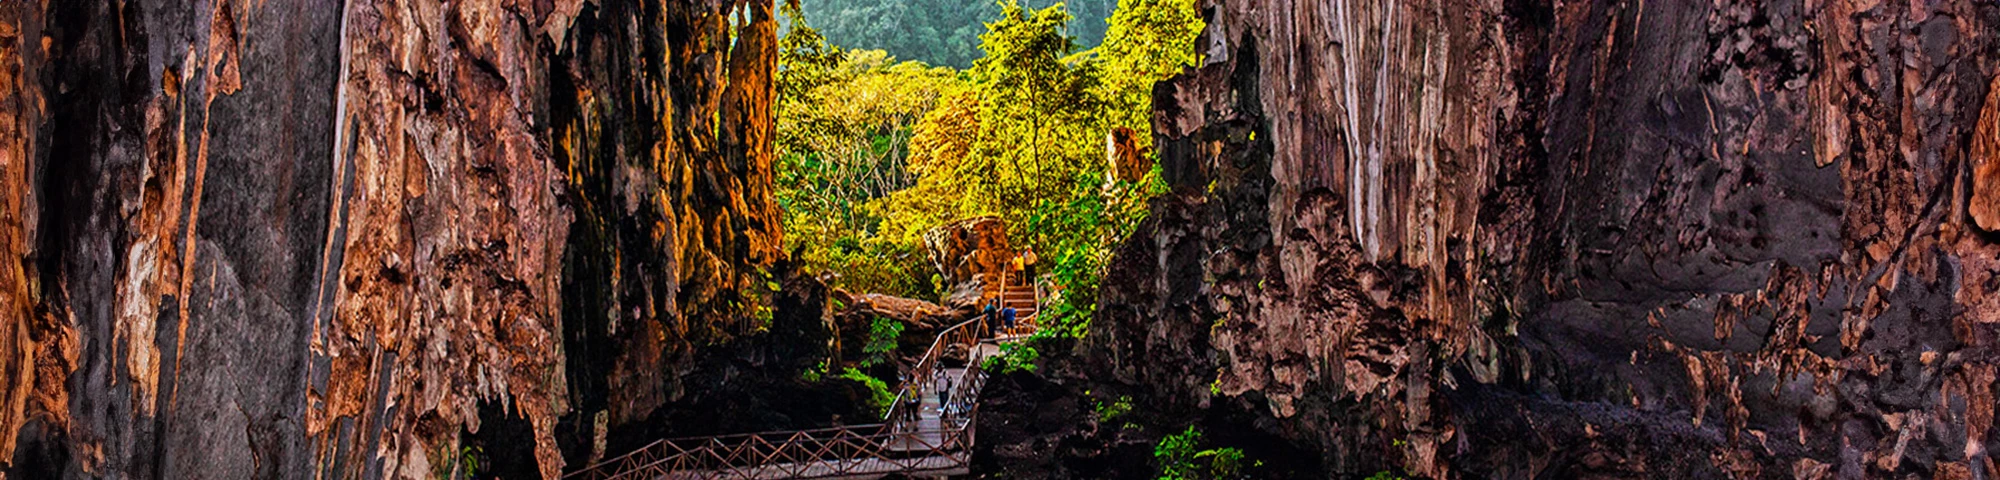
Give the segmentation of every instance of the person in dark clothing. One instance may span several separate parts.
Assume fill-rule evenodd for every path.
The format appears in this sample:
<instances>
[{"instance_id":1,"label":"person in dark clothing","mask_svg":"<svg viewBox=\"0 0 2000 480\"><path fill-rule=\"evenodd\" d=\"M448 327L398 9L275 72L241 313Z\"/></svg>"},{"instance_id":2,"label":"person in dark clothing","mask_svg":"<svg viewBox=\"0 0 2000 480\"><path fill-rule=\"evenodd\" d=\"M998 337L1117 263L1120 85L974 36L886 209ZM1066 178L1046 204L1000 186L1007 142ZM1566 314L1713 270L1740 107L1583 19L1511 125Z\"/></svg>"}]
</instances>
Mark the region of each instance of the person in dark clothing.
<instances>
[{"instance_id":1,"label":"person in dark clothing","mask_svg":"<svg viewBox=\"0 0 2000 480\"><path fill-rule=\"evenodd\" d=\"M1015 309L1011 307L1009 307L1002 310L1001 316L1002 318L1002 322L1007 329L1011 329L1015 328L1016 318L1017 313Z\"/></svg>"},{"instance_id":2,"label":"person in dark clothing","mask_svg":"<svg viewBox=\"0 0 2000 480\"><path fill-rule=\"evenodd\" d=\"M984 312L984 321L982 327L986 336L991 336L994 326L998 323L997 312L997 299L989 302L985 307Z\"/></svg>"}]
</instances>

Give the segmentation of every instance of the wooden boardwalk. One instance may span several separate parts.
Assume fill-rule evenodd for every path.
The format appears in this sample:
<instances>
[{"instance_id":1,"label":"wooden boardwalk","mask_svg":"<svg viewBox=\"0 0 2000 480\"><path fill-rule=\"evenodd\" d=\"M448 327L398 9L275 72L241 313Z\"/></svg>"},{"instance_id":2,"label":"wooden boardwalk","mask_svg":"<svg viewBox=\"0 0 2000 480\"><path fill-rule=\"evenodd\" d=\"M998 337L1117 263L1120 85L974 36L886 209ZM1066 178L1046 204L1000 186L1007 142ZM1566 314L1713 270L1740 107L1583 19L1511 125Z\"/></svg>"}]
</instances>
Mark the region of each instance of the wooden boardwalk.
<instances>
[{"instance_id":1,"label":"wooden boardwalk","mask_svg":"<svg viewBox=\"0 0 2000 480\"><path fill-rule=\"evenodd\" d=\"M766 480L804 478L855 479L872 479L894 474L914 476L952 476L969 474L967 452L948 456L934 456L900 462L874 458L825 460L802 463L773 464L738 468L723 472L711 471L687 471L667 473L657 478L676 480L719 479L743 479Z\"/></svg>"},{"instance_id":2,"label":"wooden boardwalk","mask_svg":"<svg viewBox=\"0 0 2000 480\"><path fill-rule=\"evenodd\" d=\"M978 367L986 359L1000 354L999 343L1021 339L1036 329L1033 318L1040 295L1023 301L1019 293L1005 302L1024 312L1014 329L992 328L982 316L944 329L909 374L883 423L848 427L659 440L628 454L598 462L565 475L565 479L873 479L893 474L939 477L968 474L980 393L987 375ZM960 349L967 351L963 365L945 365L945 351Z\"/></svg>"}]
</instances>

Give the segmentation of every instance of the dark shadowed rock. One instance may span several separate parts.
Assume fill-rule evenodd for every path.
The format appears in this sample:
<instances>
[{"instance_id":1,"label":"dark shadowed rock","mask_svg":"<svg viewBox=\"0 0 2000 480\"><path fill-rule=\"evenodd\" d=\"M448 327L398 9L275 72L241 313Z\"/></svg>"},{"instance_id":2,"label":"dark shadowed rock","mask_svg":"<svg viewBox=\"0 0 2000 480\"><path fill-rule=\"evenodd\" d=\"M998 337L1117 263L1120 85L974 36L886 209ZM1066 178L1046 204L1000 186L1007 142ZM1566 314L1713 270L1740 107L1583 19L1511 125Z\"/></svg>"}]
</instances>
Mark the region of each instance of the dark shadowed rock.
<instances>
[{"instance_id":1,"label":"dark shadowed rock","mask_svg":"<svg viewBox=\"0 0 2000 480\"><path fill-rule=\"evenodd\" d=\"M0 5L0 457L14 477L430 478L451 474L463 446L507 444L487 465L509 475L555 477L566 463L561 441L572 440L571 461L587 458L590 444L639 426L680 394L702 348L755 331L752 312L771 303L757 294L782 247L771 190L771 83L776 37L770 4L606 1L347 2L282 0L198 2L10 2ZM785 309L822 311L824 288Z\"/></svg>"},{"instance_id":2,"label":"dark shadowed rock","mask_svg":"<svg viewBox=\"0 0 2000 480\"><path fill-rule=\"evenodd\" d=\"M1131 386L1155 405L1256 410L1260 428L1317 450L1333 474L1357 476L1394 468L1429 477L1885 477L1991 478L2000 321L1995 238L1987 229L1995 43L2000 8L1988 2L1467 2L1387 2L1202 1L1210 22L1200 40L1206 63L1156 87L1154 129L1165 179L1174 187L1111 263L1083 359L1106 368L1099 381Z\"/></svg>"}]
</instances>

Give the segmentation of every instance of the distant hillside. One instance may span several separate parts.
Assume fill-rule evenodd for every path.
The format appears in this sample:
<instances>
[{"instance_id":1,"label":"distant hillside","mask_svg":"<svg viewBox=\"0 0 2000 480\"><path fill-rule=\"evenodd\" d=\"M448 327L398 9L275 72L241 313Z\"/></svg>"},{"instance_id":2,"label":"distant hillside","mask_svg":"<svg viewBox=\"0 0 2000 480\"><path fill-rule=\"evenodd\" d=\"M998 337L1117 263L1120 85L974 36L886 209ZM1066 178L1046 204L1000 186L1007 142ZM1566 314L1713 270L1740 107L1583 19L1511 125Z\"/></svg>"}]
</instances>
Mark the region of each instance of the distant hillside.
<instances>
[{"instance_id":1,"label":"distant hillside","mask_svg":"<svg viewBox=\"0 0 2000 480\"><path fill-rule=\"evenodd\" d=\"M980 56L978 35L985 32L984 22L992 20L1000 10L994 0L800 0L808 22L835 44L847 48L882 49L900 59L916 60L935 65L967 67ZM1101 41L1106 30L1106 20L1117 5L1117 0L1071 0L1064 3L1075 19L1070 23L1068 34L1074 37L1079 50L1094 47ZM1054 0L1021 0L1024 5L1038 8L1058 2Z\"/></svg>"}]
</instances>

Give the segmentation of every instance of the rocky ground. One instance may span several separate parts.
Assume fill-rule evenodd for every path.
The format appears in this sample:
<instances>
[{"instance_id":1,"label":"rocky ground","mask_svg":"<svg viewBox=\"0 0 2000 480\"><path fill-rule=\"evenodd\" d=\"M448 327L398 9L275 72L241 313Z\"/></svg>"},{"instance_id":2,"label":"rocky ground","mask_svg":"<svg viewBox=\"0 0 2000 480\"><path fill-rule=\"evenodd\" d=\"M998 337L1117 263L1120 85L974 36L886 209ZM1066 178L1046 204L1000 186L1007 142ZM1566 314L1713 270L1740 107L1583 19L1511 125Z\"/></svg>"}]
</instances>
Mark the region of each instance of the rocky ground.
<instances>
[{"instance_id":1,"label":"rocky ground","mask_svg":"<svg viewBox=\"0 0 2000 480\"><path fill-rule=\"evenodd\" d=\"M1038 340L1030 344L1047 353L1037 369L994 374L987 382L980 402L973 472L979 478L1065 479L1098 478L1157 478L1161 467L1154 450L1162 438L1192 426L1202 432L1206 446L1238 448L1259 464L1242 473L1252 478L1327 478L1316 456L1282 439L1252 427L1258 420L1253 412L1225 409L1189 409L1135 401L1128 410L1110 406L1134 398L1132 389L1095 381L1070 353L1075 343L1058 340Z\"/></svg>"}]
</instances>

